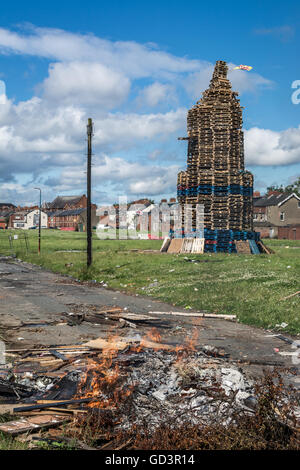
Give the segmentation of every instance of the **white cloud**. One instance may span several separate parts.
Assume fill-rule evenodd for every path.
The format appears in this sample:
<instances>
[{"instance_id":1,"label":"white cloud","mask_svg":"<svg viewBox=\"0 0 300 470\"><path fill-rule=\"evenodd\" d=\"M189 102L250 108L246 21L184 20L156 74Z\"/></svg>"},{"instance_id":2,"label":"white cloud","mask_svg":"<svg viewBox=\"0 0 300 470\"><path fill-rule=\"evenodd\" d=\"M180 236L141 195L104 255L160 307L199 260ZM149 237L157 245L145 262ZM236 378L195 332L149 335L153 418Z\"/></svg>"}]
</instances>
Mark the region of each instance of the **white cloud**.
<instances>
[{"instance_id":1,"label":"white cloud","mask_svg":"<svg viewBox=\"0 0 300 470\"><path fill-rule=\"evenodd\" d=\"M138 98L138 102L140 105L145 104L148 106L156 106L159 104L165 104L176 100L176 93L175 89L172 85L168 84L163 84L158 82L154 82L154 83L146 87L140 91Z\"/></svg>"},{"instance_id":2,"label":"white cloud","mask_svg":"<svg viewBox=\"0 0 300 470\"><path fill-rule=\"evenodd\" d=\"M21 34L0 27L0 52L8 54L25 54L63 61L81 61L98 62L115 70L119 70L127 76L137 78L152 76L164 76L169 77L173 74L193 71L199 68L200 61L175 56L159 49L151 44L142 44L132 41L118 41L114 42L97 37L91 34L86 35L70 33L59 29L41 28L32 27L30 34Z\"/></svg>"},{"instance_id":3,"label":"white cloud","mask_svg":"<svg viewBox=\"0 0 300 470\"><path fill-rule=\"evenodd\" d=\"M96 122L95 127L95 135L94 140L96 145L104 144L108 144L117 149L121 146L130 144L133 145L140 141L153 138L157 136L161 136L165 138L169 138L171 134L175 132L186 125L186 109L180 108L175 111L170 111L166 113L138 114L133 113L129 114L117 113L113 114L109 114L103 118L99 118Z\"/></svg>"},{"instance_id":4,"label":"white cloud","mask_svg":"<svg viewBox=\"0 0 300 470\"><path fill-rule=\"evenodd\" d=\"M130 88L130 82L128 78L121 74L99 63L83 62L69 62L65 63L55 63L50 65L49 70L49 75L44 81L42 85L46 99L62 102L68 104L100 105L109 109L121 104L128 95Z\"/></svg>"},{"instance_id":5,"label":"white cloud","mask_svg":"<svg viewBox=\"0 0 300 470\"><path fill-rule=\"evenodd\" d=\"M111 157L107 155L103 155L100 160L100 157L94 161L92 174L93 178L93 186L101 188L110 185L115 195L128 194L151 196L168 192L175 193L176 187L177 174L179 170L179 166L175 165L166 166L152 165L147 165L137 162L130 162L120 157ZM55 181L55 189L58 191L69 191L76 187L84 187L86 176L84 172L85 166L76 166L74 167L66 167L61 173L59 178Z\"/></svg>"},{"instance_id":6,"label":"white cloud","mask_svg":"<svg viewBox=\"0 0 300 470\"><path fill-rule=\"evenodd\" d=\"M255 127L245 131L245 150L246 164L251 165L260 165L264 166L281 165L287 165L295 163L300 163L300 128L292 128L284 131L278 132L267 129L262 129Z\"/></svg>"},{"instance_id":7,"label":"white cloud","mask_svg":"<svg viewBox=\"0 0 300 470\"><path fill-rule=\"evenodd\" d=\"M43 174L52 169L59 171L60 168L76 165L84 160L85 147L87 114L83 109L69 105L48 106L48 102L37 98L15 104L8 100L5 105L0 106L0 162L1 168L0 181L13 181L18 174ZM112 151L133 147L144 141L159 137L167 139L170 135L185 125L186 110L182 109L166 113L152 114L127 114L121 113L98 115L95 110L94 122L95 126L94 145L94 152L101 151L108 147Z\"/></svg>"}]
</instances>

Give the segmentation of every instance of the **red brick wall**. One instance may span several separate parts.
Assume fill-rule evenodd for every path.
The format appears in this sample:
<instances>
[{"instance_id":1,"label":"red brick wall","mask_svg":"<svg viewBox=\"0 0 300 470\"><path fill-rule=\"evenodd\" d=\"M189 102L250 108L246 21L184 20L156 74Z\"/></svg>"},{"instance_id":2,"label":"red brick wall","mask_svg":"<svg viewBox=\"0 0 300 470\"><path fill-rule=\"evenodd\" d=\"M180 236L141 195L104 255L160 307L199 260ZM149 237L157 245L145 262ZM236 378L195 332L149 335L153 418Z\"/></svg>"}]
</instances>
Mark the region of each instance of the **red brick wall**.
<instances>
[{"instance_id":1,"label":"red brick wall","mask_svg":"<svg viewBox=\"0 0 300 470\"><path fill-rule=\"evenodd\" d=\"M285 227L278 227L278 237L279 239L300 240L300 225L296 226L295 224L295 226Z\"/></svg>"}]
</instances>

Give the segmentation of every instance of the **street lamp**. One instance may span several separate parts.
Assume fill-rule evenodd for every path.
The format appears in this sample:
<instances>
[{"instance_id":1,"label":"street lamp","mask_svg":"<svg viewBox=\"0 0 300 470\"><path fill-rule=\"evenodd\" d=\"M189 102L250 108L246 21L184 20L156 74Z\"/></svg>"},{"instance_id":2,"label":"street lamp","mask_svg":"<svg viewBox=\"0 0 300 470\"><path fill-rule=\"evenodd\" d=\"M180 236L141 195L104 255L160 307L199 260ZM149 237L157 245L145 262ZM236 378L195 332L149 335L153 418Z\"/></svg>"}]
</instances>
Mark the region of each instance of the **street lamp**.
<instances>
[{"instance_id":1,"label":"street lamp","mask_svg":"<svg viewBox=\"0 0 300 470\"><path fill-rule=\"evenodd\" d=\"M40 256L41 240L41 189L39 188L34 188L35 190L39 190L40 192L39 210L39 228L38 245L38 253Z\"/></svg>"}]
</instances>

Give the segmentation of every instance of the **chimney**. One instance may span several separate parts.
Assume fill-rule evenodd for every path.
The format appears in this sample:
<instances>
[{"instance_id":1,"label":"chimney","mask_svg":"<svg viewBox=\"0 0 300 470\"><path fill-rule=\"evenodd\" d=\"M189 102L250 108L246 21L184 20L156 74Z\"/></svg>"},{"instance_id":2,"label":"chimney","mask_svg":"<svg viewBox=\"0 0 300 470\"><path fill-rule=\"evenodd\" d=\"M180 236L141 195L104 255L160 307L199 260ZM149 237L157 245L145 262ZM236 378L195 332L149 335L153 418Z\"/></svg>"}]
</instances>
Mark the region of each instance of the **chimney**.
<instances>
[{"instance_id":1,"label":"chimney","mask_svg":"<svg viewBox=\"0 0 300 470\"><path fill-rule=\"evenodd\" d=\"M161 199L161 203L167 203L167 199Z\"/></svg>"},{"instance_id":2,"label":"chimney","mask_svg":"<svg viewBox=\"0 0 300 470\"><path fill-rule=\"evenodd\" d=\"M259 191L255 191L253 194L253 197L257 197L256 198L261 196Z\"/></svg>"},{"instance_id":3,"label":"chimney","mask_svg":"<svg viewBox=\"0 0 300 470\"><path fill-rule=\"evenodd\" d=\"M170 198L170 203L176 203L176 198Z\"/></svg>"}]
</instances>

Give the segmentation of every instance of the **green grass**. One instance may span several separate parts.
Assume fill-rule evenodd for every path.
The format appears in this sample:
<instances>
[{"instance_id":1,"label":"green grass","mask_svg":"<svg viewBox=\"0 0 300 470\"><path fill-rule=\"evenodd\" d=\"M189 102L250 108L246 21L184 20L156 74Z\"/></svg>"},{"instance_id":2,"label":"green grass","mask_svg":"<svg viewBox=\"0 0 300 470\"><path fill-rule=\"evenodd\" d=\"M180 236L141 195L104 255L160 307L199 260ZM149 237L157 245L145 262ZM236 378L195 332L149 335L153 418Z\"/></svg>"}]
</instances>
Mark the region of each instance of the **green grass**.
<instances>
[{"instance_id":1,"label":"green grass","mask_svg":"<svg viewBox=\"0 0 300 470\"><path fill-rule=\"evenodd\" d=\"M300 241L272 240L265 241L276 253L270 256L266 255L207 254L201 255L173 255L154 253L141 253L133 250L159 249L162 243L158 240L100 240L93 234L93 266L87 271L86 266L86 256L84 251L76 253L60 252L64 250L86 250L86 233L42 230L42 254L37 256L37 231L28 231L30 250L27 254L23 240L14 240L14 250L19 258L45 267L53 271L71 275L80 280L93 279L107 283L109 288L126 292L143 294L179 306L223 314L236 314L240 322L261 327L277 329L276 325L284 322L289 324L283 331L293 334L300 334L300 298L296 296L284 301L280 299L299 290L300 256ZM0 253L9 255L8 231L0 233ZM187 262L185 258L208 262L193 263ZM21 231L11 232L21 235Z\"/></svg>"}]
</instances>

